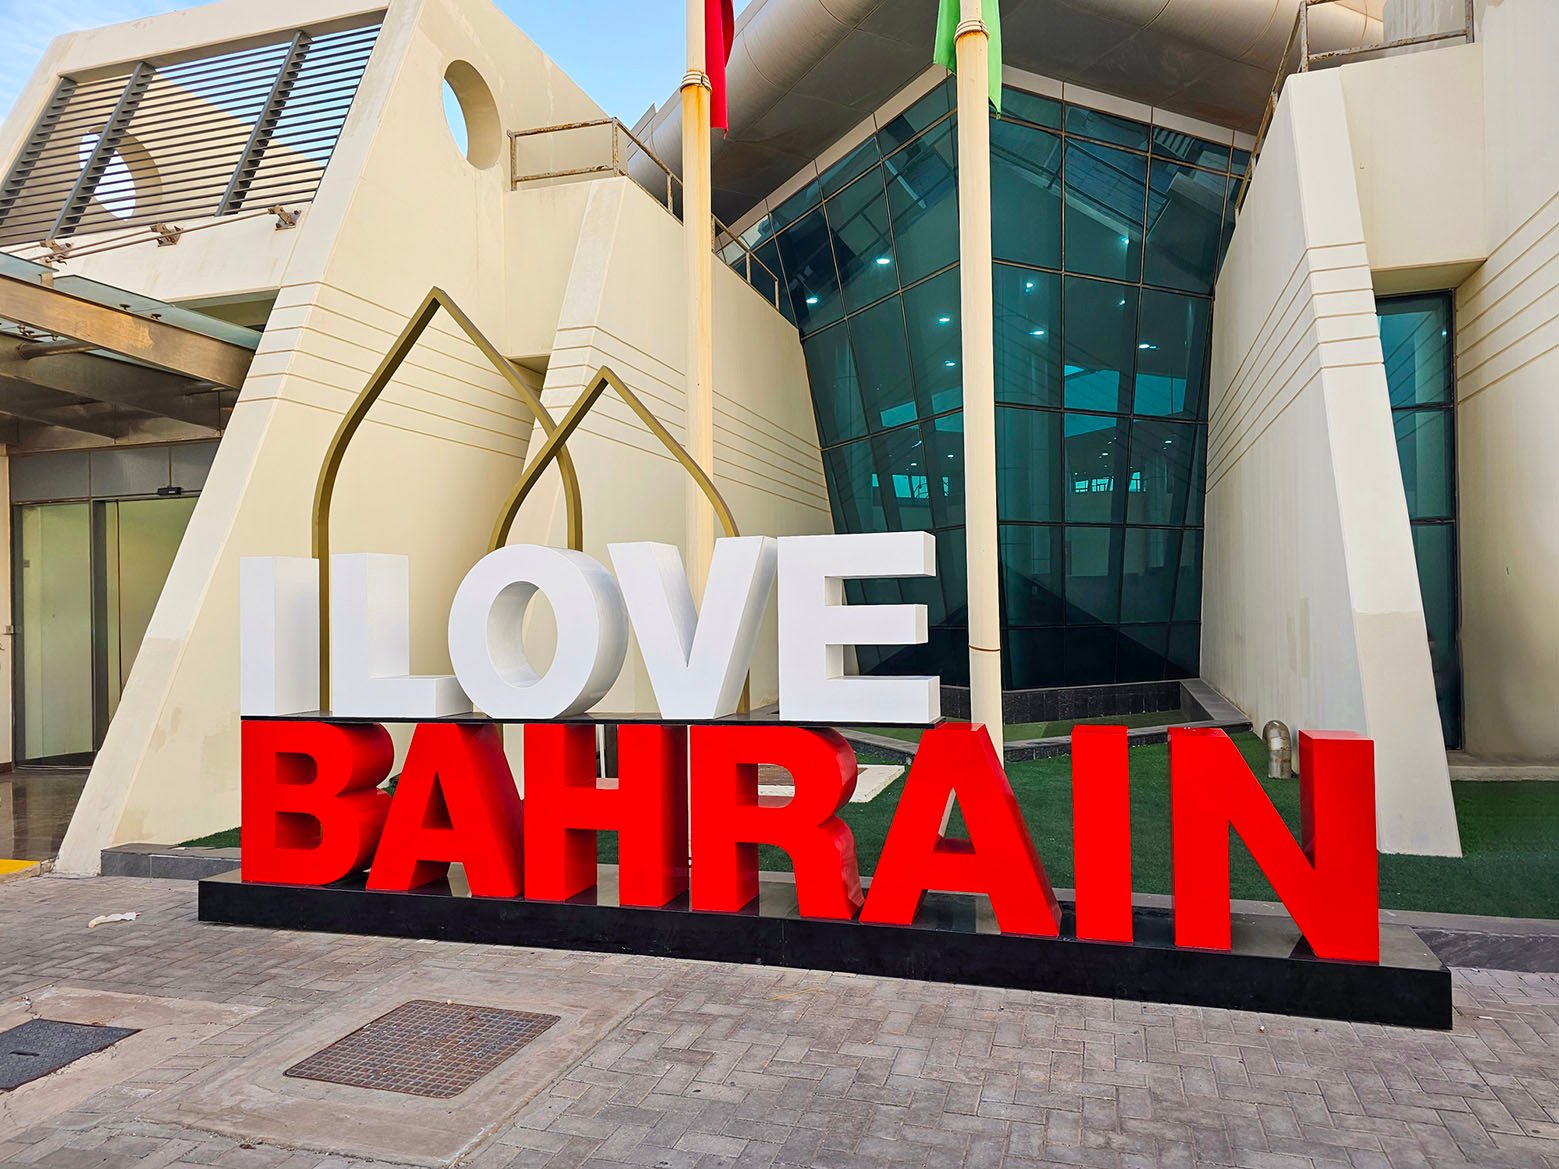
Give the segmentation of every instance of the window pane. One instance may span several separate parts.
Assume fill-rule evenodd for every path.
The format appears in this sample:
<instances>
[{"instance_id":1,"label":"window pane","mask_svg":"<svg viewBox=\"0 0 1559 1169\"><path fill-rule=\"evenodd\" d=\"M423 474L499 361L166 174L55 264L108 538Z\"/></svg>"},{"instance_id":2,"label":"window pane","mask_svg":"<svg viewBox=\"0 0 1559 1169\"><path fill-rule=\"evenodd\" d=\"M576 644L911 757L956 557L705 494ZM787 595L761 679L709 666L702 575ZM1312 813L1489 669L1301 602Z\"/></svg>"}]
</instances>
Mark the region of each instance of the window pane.
<instances>
[{"instance_id":1,"label":"window pane","mask_svg":"<svg viewBox=\"0 0 1559 1169\"><path fill-rule=\"evenodd\" d=\"M878 487L872 451L868 441L859 441L825 451L823 456L831 505L836 529L841 532L875 532L889 530Z\"/></svg>"},{"instance_id":2,"label":"window pane","mask_svg":"<svg viewBox=\"0 0 1559 1169\"><path fill-rule=\"evenodd\" d=\"M1430 408L1393 412L1398 452L1410 519L1451 518L1454 494L1454 468L1450 426L1452 410Z\"/></svg>"},{"instance_id":3,"label":"window pane","mask_svg":"<svg viewBox=\"0 0 1559 1169\"><path fill-rule=\"evenodd\" d=\"M1160 680L1164 677L1166 666L1165 654L1169 629L1168 625L1127 625L1120 627L1117 645L1116 672L1114 680L1120 682L1136 682Z\"/></svg>"},{"instance_id":4,"label":"window pane","mask_svg":"<svg viewBox=\"0 0 1559 1169\"><path fill-rule=\"evenodd\" d=\"M1205 418L1205 393L1211 301L1150 290L1142 291L1136 358L1134 412L1139 414Z\"/></svg>"},{"instance_id":5,"label":"window pane","mask_svg":"<svg viewBox=\"0 0 1559 1169\"><path fill-rule=\"evenodd\" d=\"M906 291L903 297L910 353L920 401L928 406L931 414L961 407L962 390L959 269L951 269Z\"/></svg>"},{"instance_id":6,"label":"window pane","mask_svg":"<svg viewBox=\"0 0 1559 1169\"><path fill-rule=\"evenodd\" d=\"M1071 140L1066 146L1066 194L1065 257L1067 270L1135 282L1140 279L1142 268L1142 244L1146 202L1147 159L1124 151Z\"/></svg>"},{"instance_id":7,"label":"window pane","mask_svg":"<svg viewBox=\"0 0 1559 1169\"><path fill-rule=\"evenodd\" d=\"M1223 176L1160 160L1153 160L1148 203L1148 231L1144 278L1147 283L1206 293L1211 291L1216 277L1228 180Z\"/></svg>"},{"instance_id":8,"label":"window pane","mask_svg":"<svg viewBox=\"0 0 1559 1169\"><path fill-rule=\"evenodd\" d=\"M777 237L796 322L804 335L841 319L842 311L833 254L823 212L819 207Z\"/></svg>"},{"instance_id":9,"label":"window pane","mask_svg":"<svg viewBox=\"0 0 1559 1169\"><path fill-rule=\"evenodd\" d=\"M832 195L881 160L877 138L873 135L847 153L844 157L824 171L820 177L820 185L824 195Z\"/></svg>"},{"instance_id":10,"label":"window pane","mask_svg":"<svg viewBox=\"0 0 1559 1169\"><path fill-rule=\"evenodd\" d=\"M1250 161L1250 152L1239 149L1233 149L1231 157L1231 171L1235 176L1243 175L1247 169Z\"/></svg>"},{"instance_id":11,"label":"window pane","mask_svg":"<svg viewBox=\"0 0 1559 1169\"><path fill-rule=\"evenodd\" d=\"M997 463L998 509L1000 518L1030 522L1057 522L1062 519L1060 457L1060 427L1062 415L1057 412L997 407Z\"/></svg>"},{"instance_id":12,"label":"window pane","mask_svg":"<svg viewBox=\"0 0 1559 1169\"><path fill-rule=\"evenodd\" d=\"M826 446L863 435L866 429L858 379L848 326L842 323L809 337L803 344L821 445Z\"/></svg>"},{"instance_id":13,"label":"window pane","mask_svg":"<svg viewBox=\"0 0 1559 1169\"><path fill-rule=\"evenodd\" d=\"M952 110L953 97L953 80L949 78L880 130L878 136L882 154L886 156Z\"/></svg>"},{"instance_id":14,"label":"window pane","mask_svg":"<svg viewBox=\"0 0 1559 1169\"><path fill-rule=\"evenodd\" d=\"M1136 288L1070 277L1066 281L1064 350L1065 404L1070 408L1117 412L1124 411L1123 392L1129 386L1134 365L1139 292Z\"/></svg>"},{"instance_id":15,"label":"window pane","mask_svg":"<svg viewBox=\"0 0 1559 1169\"><path fill-rule=\"evenodd\" d=\"M1128 522L1177 525L1185 523L1193 464L1197 457L1198 427L1193 425L1142 420L1133 421L1127 493L1126 514Z\"/></svg>"},{"instance_id":16,"label":"window pane","mask_svg":"<svg viewBox=\"0 0 1559 1169\"><path fill-rule=\"evenodd\" d=\"M754 248L753 284L772 303L776 302L781 312L794 324L796 320L794 309L783 281L783 267L777 244L772 238ZM775 281L779 282L779 297L774 296ZM758 261L766 268L767 272L761 271Z\"/></svg>"},{"instance_id":17,"label":"window pane","mask_svg":"<svg viewBox=\"0 0 1559 1169\"><path fill-rule=\"evenodd\" d=\"M1005 684L1008 688L1025 689L1056 686L1068 683L1062 647L1062 630L1053 628L1047 629L1010 628L1006 631L1005 642L1004 673L1008 676Z\"/></svg>"},{"instance_id":18,"label":"window pane","mask_svg":"<svg viewBox=\"0 0 1559 1169\"><path fill-rule=\"evenodd\" d=\"M1048 128L1060 129L1062 125L1062 104L1057 100L1004 86L1001 120L1017 119Z\"/></svg>"},{"instance_id":19,"label":"window pane","mask_svg":"<svg viewBox=\"0 0 1559 1169\"><path fill-rule=\"evenodd\" d=\"M820 185L814 180L786 199L770 213L775 233L798 220L820 204L822 195Z\"/></svg>"},{"instance_id":20,"label":"window pane","mask_svg":"<svg viewBox=\"0 0 1559 1169\"><path fill-rule=\"evenodd\" d=\"M1382 300L1379 304L1381 342L1392 407L1451 403L1451 340L1449 336L1450 310L1448 298L1439 295Z\"/></svg>"},{"instance_id":21,"label":"window pane","mask_svg":"<svg viewBox=\"0 0 1559 1169\"><path fill-rule=\"evenodd\" d=\"M1152 151L1154 155L1171 158L1185 163L1224 172L1229 168L1231 148L1227 145L1221 145L1183 133L1160 127L1154 129Z\"/></svg>"},{"instance_id":22,"label":"window pane","mask_svg":"<svg viewBox=\"0 0 1559 1169\"><path fill-rule=\"evenodd\" d=\"M1071 527L1065 529L1065 557L1066 573L1064 586L1068 620L1075 623L1101 622L1113 624L1119 620L1119 587L1123 529L1108 527Z\"/></svg>"},{"instance_id":23,"label":"window pane","mask_svg":"<svg viewBox=\"0 0 1559 1169\"><path fill-rule=\"evenodd\" d=\"M1414 524L1412 530L1435 684L1447 745L1457 746L1460 740L1460 666L1457 642L1456 557L1454 526L1447 524Z\"/></svg>"},{"instance_id":24,"label":"window pane","mask_svg":"<svg viewBox=\"0 0 1559 1169\"><path fill-rule=\"evenodd\" d=\"M910 426L885 433L873 440L878 481L889 488L884 502L890 530L929 530L933 527L932 510L932 492L940 494L941 484L933 481L927 467L920 427Z\"/></svg>"},{"instance_id":25,"label":"window pane","mask_svg":"<svg viewBox=\"0 0 1559 1169\"><path fill-rule=\"evenodd\" d=\"M1126 421L1116 418L1068 413L1064 417L1065 478L1063 483L1066 517L1071 522L1118 523L1123 521L1122 489L1126 484L1117 481L1126 468Z\"/></svg>"},{"instance_id":26,"label":"window pane","mask_svg":"<svg viewBox=\"0 0 1559 1169\"><path fill-rule=\"evenodd\" d=\"M1061 405L1060 317L1060 276L997 264L994 271L995 388L997 401L1039 406Z\"/></svg>"},{"instance_id":27,"label":"window pane","mask_svg":"<svg viewBox=\"0 0 1559 1169\"><path fill-rule=\"evenodd\" d=\"M954 127L950 121L885 161L884 170L901 282L906 286L956 261L958 254L958 233Z\"/></svg>"},{"instance_id":28,"label":"window pane","mask_svg":"<svg viewBox=\"0 0 1559 1169\"><path fill-rule=\"evenodd\" d=\"M1182 533L1178 528L1128 528L1125 533L1122 574L1121 621L1168 621L1172 615L1178 575Z\"/></svg>"},{"instance_id":29,"label":"window pane","mask_svg":"<svg viewBox=\"0 0 1559 1169\"><path fill-rule=\"evenodd\" d=\"M855 311L898 289L898 282L888 221L887 204L880 171L874 170L825 202L827 217L833 236L833 247L842 282L846 311Z\"/></svg>"},{"instance_id":30,"label":"window pane","mask_svg":"<svg viewBox=\"0 0 1559 1169\"><path fill-rule=\"evenodd\" d=\"M933 496L934 516L937 526L962 525L965 520L963 458L964 442L962 413L937 417L922 428L929 465L940 469L934 480L937 489Z\"/></svg>"},{"instance_id":31,"label":"window pane","mask_svg":"<svg viewBox=\"0 0 1559 1169\"><path fill-rule=\"evenodd\" d=\"M1077 134L1113 144L1144 151L1148 150L1148 127L1142 123L1079 106L1066 106L1066 129L1069 134Z\"/></svg>"},{"instance_id":32,"label":"window pane","mask_svg":"<svg viewBox=\"0 0 1559 1169\"><path fill-rule=\"evenodd\" d=\"M1169 666L1166 677L1196 677L1200 668L1200 624L1174 625L1170 633L1168 653Z\"/></svg>"},{"instance_id":33,"label":"window pane","mask_svg":"<svg viewBox=\"0 0 1559 1169\"><path fill-rule=\"evenodd\" d=\"M967 623L967 548L965 531L962 527L936 533L939 578L943 589L948 623L955 626ZM965 661L962 673L967 679L967 632L960 631L961 647Z\"/></svg>"},{"instance_id":34,"label":"window pane","mask_svg":"<svg viewBox=\"0 0 1559 1169\"><path fill-rule=\"evenodd\" d=\"M1202 582L1202 533L1198 530L1189 529L1183 532L1180 566L1173 615L1175 620L1199 621L1201 614Z\"/></svg>"},{"instance_id":35,"label":"window pane","mask_svg":"<svg viewBox=\"0 0 1559 1169\"><path fill-rule=\"evenodd\" d=\"M1005 625L1055 624L1063 619L1063 530L1060 526L1004 525L1000 529L1001 572Z\"/></svg>"},{"instance_id":36,"label":"window pane","mask_svg":"<svg viewBox=\"0 0 1559 1169\"><path fill-rule=\"evenodd\" d=\"M1115 651L1118 634L1115 629L1100 627L1082 627L1065 630L1063 638L1066 674L1070 684L1079 685L1108 683L1115 679Z\"/></svg>"},{"instance_id":37,"label":"window pane","mask_svg":"<svg viewBox=\"0 0 1559 1169\"><path fill-rule=\"evenodd\" d=\"M921 412L917 407L910 367L901 300L896 296L851 317L848 324L860 381L861 396L867 425L871 430L883 430L914 421Z\"/></svg>"},{"instance_id":38,"label":"window pane","mask_svg":"<svg viewBox=\"0 0 1559 1169\"><path fill-rule=\"evenodd\" d=\"M1059 136L1000 119L991 122L993 243L995 259L1059 269L1061 265L1061 198L1062 140Z\"/></svg>"}]
</instances>

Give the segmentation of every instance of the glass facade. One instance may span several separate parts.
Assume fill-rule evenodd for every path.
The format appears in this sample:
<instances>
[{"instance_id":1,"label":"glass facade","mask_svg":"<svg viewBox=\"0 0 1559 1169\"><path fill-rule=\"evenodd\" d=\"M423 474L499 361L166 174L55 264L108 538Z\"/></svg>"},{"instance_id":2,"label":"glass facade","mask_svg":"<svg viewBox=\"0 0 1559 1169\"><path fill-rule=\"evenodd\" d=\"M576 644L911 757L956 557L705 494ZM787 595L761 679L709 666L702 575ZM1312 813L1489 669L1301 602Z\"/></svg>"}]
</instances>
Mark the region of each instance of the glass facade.
<instances>
[{"instance_id":1,"label":"glass facade","mask_svg":"<svg viewBox=\"0 0 1559 1169\"><path fill-rule=\"evenodd\" d=\"M1212 285L1232 228L1234 188L1246 158L1225 146L1008 88L991 127L999 518L1006 686L1014 688L1151 680L1196 675L1200 636L1202 488ZM932 628L928 646L861 650L861 669L935 672L954 685L967 681L956 127L950 83L933 91L753 227L743 238L786 283L782 303L802 333L835 523L838 531L926 530L936 536L939 578L936 582L864 582L849 594L856 601L926 603Z\"/></svg>"},{"instance_id":2,"label":"glass facade","mask_svg":"<svg viewBox=\"0 0 1559 1169\"><path fill-rule=\"evenodd\" d=\"M1462 743L1461 667L1459 639L1459 600L1457 559L1453 324L1450 293L1439 293L1378 300L1379 325L1397 444L1413 538L1445 745L1456 750Z\"/></svg>"}]
</instances>

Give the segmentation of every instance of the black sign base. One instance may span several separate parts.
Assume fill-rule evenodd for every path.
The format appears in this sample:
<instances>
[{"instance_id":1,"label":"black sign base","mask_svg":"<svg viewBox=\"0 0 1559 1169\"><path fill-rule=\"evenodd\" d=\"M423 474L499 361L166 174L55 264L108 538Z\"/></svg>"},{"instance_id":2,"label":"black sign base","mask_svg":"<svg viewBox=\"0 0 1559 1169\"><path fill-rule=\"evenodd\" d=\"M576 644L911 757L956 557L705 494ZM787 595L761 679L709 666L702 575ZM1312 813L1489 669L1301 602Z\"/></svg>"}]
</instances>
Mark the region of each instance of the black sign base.
<instances>
[{"instance_id":1,"label":"black sign base","mask_svg":"<svg viewBox=\"0 0 1559 1169\"><path fill-rule=\"evenodd\" d=\"M1279 916L1235 914L1231 952L1180 949L1172 944L1172 918L1164 910L1137 910L1133 945L1077 941L1068 911L1058 940L999 934L985 898L945 894L928 895L916 925L907 928L805 919L796 914L794 885L786 875L765 874L757 904L738 914L694 913L681 902L662 909L622 908L616 902L616 869L603 865L598 889L568 903L470 897L457 867L448 882L405 894L365 890L361 876L324 888L242 883L234 872L199 882L199 920L236 925L735 962L1442 1029L1452 1026L1451 975L1410 929L1384 924L1379 965L1319 960L1312 955L1291 922Z\"/></svg>"}]
</instances>

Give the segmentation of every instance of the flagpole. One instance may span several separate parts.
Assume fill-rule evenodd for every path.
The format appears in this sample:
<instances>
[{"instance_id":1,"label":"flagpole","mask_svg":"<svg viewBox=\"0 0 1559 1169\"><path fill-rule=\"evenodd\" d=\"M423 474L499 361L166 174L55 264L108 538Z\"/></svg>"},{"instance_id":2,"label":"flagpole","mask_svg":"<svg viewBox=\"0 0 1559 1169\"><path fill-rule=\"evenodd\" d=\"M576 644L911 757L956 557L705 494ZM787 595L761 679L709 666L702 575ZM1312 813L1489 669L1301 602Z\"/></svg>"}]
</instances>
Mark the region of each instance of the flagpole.
<instances>
[{"instance_id":1,"label":"flagpole","mask_svg":"<svg viewBox=\"0 0 1559 1169\"><path fill-rule=\"evenodd\" d=\"M683 210L687 299L685 374L688 451L695 462L713 479L714 451L712 264L713 234L711 155L711 84L707 69L704 0L687 0L687 70L681 85ZM688 575L695 601L701 599L713 553L715 516L698 483L688 477L685 495Z\"/></svg>"},{"instance_id":2,"label":"flagpole","mask_svg":"<svg viewBox=\"0 0 1559 1169\"><path fill-rule=\"evenodd\" d=\"M996 469L990 137L990 32L982 16L982 0L962 0L955 37L958 132L958 162L965 495L969 655L972 722L985 725L999 759L1004 749Z\"/></svg>"}]
</instances>

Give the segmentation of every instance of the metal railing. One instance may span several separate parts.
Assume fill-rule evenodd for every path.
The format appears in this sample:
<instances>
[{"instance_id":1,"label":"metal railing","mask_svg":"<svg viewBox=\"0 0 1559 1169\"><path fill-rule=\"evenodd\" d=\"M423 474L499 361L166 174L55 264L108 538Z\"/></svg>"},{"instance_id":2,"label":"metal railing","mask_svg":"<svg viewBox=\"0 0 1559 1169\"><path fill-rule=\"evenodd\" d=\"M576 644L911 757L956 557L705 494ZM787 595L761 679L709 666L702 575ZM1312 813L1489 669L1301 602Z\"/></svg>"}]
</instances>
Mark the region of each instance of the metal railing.
<instances>
[{"instance_id":1,"label":"metal railing","mask_svg":"<svg viewBox=\"0 0 1559 1169\"><path fill-rule=\"evenodd\" d=\"M630 177L673 216L681 220L680 197L681 180L659 157L620 120L612 117L509 132L511 191L526 183L610 174ZM522 173L520 158L521 141L587 131L604 127L610 130L610 156L603 162L582 161L580 165L555 167L539 171ZM712 217L717 253L722 261L743 277L746 282L780 310L782 281L752 250L742 238L716 217ZM631 171L631 163L639 157L647 160L664 180L663 192L658 181L653 189ZM733 261L725 256L734 246L741 254ZM586 161L596 156L587 147L581 154ZM755 278L760 272L764 278L762 288Z\"/></svg>"},{"instance_id":2,"label":"metal railing","mask_svg":"<svg viewBox=\"0 0 1559 1169\"><path fill-rule=\"evenodd\" d=\"M1242 207L1253 173L1276 111L1284 84L1294 74L1345 64L1386 52L1454 41L1471 45L1476 40L1474 0L1465 0L1462 26L1447 31L1421 35L1372 44L1316 52L1312 50L1311 9L1336 3L1340 0L1301 0L1289 38L1280 61L1276 77L1252 146L1250 161L1241 182L1236 208Z\"/></svg>"}]
</instances>

